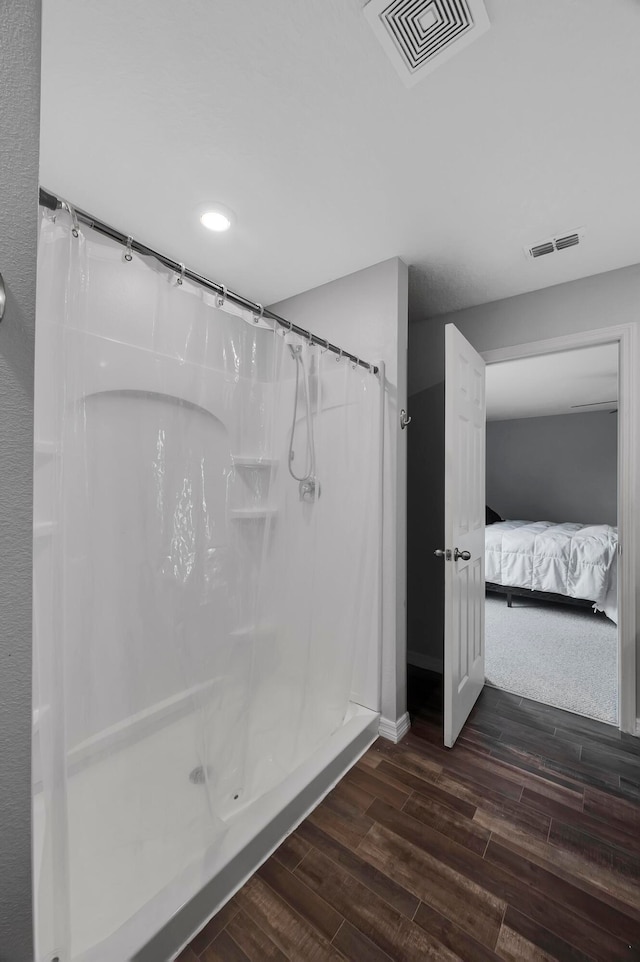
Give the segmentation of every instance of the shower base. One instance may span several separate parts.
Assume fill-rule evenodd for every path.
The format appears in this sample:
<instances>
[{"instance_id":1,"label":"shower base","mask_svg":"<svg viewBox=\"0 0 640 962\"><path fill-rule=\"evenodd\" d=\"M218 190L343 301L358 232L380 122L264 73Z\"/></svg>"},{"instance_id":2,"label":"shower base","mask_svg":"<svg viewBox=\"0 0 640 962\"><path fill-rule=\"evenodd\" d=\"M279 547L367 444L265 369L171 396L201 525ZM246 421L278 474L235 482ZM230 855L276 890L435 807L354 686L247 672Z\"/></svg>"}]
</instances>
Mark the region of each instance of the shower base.
<instances>
[{"instance_id":1,"label":"shower base","mask_svg":"<svg viewBox=\"0 0 640 962\"><path fill-rule=\"evenodd\" d=\"M72 962L105 962L116 958L136 962L157 962L171 959L230 897L335 784L377 737L379 714L352 703L342 725L310 757L277 783L273 766L264 769L247 799L232 799L219 824L220 834L214 837L206 787L191 780L192 720L187 716L171 722L89 766L78 770L69 782L71 912L73 921ZM131 838L131 807L137 800L135 792L127 794L127 782L131 772L143 779L147 796L163 799L155 813L145 811ZM34 796L34 843L36 878L43 830L42 796Z\"/></svg>"}]
</instances>

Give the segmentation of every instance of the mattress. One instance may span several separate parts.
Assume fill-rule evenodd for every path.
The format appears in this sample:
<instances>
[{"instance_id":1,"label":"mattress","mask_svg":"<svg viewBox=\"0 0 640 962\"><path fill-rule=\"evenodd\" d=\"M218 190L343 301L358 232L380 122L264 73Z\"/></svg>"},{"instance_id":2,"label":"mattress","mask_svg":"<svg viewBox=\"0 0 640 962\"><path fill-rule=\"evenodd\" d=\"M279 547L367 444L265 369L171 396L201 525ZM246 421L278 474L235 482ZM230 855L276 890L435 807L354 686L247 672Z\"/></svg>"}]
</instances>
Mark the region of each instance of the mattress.
<instances>
[{"instance_id":1,"label":"mattress","mask_svg":"<svg viewBox=\"0 0 640 962\"><path fill-rule=\"evenodd\" d=\"M485 578L487 582L539 591L558 593L573 598L590 600L595 610L604 611L610 619L617 623L617 555L618 543L617 528L607 525L519 521L502 521L486 527Z\"/></svg>"}]
</instances>

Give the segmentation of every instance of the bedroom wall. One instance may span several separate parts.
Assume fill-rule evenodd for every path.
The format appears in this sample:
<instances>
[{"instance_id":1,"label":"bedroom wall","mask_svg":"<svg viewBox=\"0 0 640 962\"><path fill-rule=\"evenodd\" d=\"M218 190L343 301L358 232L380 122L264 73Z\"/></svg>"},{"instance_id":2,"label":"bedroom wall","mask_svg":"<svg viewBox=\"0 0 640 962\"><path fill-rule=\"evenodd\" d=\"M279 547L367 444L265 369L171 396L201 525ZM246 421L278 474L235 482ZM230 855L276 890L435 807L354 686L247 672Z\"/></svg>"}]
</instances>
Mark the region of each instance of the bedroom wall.
<instances>
[{"instance_id":1,"label":"bedroom wall","mask_svg":"<svg viewBox=\"0 0 640 962\"><path fill-rule=\"evenodd\" d=\"M617 525L617 415L606 412L588 413L491 421L487 423L486 442L486 502L503 517L507 519L561 521Z\"/></svg>"},{"instance_id":2,"label":"bedroom wall","mask_svg":"<svg viewBox=\"0 0 640 962\"><path fill-rule=\"evenodd\" d=\"M408 638L409 661L441 671L443 654L443 630L444 564L433 556L433 549L442 546L443 535L444 465L444 326L453 322L475 348L481 352L578 332L626 324L640 325L640 263L632 266L455 312L410 323L409 331L409 412L413 419L409 430L408 469ZM635 361L636 369L640 370L640 354ZM640 503L640 489L635 500Z\"/></svg>"}]
</instances>

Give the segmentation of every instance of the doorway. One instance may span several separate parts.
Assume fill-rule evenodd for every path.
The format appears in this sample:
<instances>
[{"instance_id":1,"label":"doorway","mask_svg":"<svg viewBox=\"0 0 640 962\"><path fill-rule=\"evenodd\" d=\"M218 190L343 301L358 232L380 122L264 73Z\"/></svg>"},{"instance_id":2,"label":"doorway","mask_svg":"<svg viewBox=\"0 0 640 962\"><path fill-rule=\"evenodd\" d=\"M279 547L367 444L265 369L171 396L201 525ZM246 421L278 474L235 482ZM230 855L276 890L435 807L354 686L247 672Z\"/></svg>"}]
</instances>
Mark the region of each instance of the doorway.
<instances>
[{"instance_id":1,"label":"doorway","mask_svg":"<svg viewBox=\"0 0 640 962\"><path fill-rule=\"evenodd\" d=\"M577 333L547 340L485 352L483 356L487 365L523 358L543 357L599 345L615 344L618 353L617 404L617 461L616 466L617 530L617 726L624 732L636 732L635 565L636 542L635 535L635 509L634 500L637 448L637 423L635 386L634 382L635 332L631 325L622 325L617 327Z\"/></svg>"},{"instance_id":2,"label":"doorway","mask_svg":"<svg viewBox=\"0 0 640 962\"><path fill-rule=\"evenodd\" d=\"M416 508L420 507L419 525L412 520L410 557L416 559L410 566L411 597L416 601L410 604L409 685L409 702L416 710L427 700L434 707L456 697L459 683L452 673L447 677L446 655L449 651L449 666L457 664L447 640L443 646L441 639L447 637L446 612L452 608L452 594L446 582L449 567L449 583L461 566L446 560L446 549L460 548L454 532L447 530L446 498L466 497L466 486L450 482L456 477L455 448L445 436L446 395L451 383L449 377L412 399L412 413L420 428L420 446L409 452L414 465L425 464L423 451L442 451L444 470L410 471L410 505L414 506L412 519L416 518ZM637 388L634 379L637 349L635 325L625 324L485 351L480 355L487 365L512 359L547 355L593 345L616 343L619 352L617 438L618 603L618 651L617 662L618 726L624 733L636 733L636 505L638 446ZM484 464L481 471L482 531L485 527ZM445 558L434 556L434 549L445 549ZM433 599L427 611L423 598ZM484 570L481 587L484 600ZM431 505L430 510L422 510L425 504ZM484 650L483 631L480 648Z\"/></svg>"},{"instance_id":3,"label":"doorway","mask_svg":"<svg viewBox=\"0 0 640 962\"><path fill-rule=\"evenodd\" d=\"M494 362L486 367L486 434L485 675L487 685L609 724L618 725L618 612L617 583L618 549L617 504L618 482L618 342L612 342Z\"/></svg>"}]
</instances>

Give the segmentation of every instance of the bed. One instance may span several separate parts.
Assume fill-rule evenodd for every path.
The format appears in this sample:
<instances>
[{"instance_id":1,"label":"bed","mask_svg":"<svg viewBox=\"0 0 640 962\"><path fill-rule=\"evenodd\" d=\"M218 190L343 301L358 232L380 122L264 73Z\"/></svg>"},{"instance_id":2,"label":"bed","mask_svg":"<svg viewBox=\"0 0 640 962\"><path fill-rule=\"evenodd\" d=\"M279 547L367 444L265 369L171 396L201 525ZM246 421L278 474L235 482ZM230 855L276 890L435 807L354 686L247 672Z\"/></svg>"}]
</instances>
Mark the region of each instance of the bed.
<instances>
[{"instance_id":1,"label":"bed","mask_svg":"<svg viewBox=\"0 0 640 962\"><path fill-rule=\"evenodd\" d=\"M496 590L508 595L515 594L540 597L550 600L567 600L589 603L595 611L602 611L617 625L617 559L618 547L617 528L609 525L588 525L573 523L536 522L509 520L487 524L485 539L485 578L487 591Z\"/></svg>"}]
</instances>

